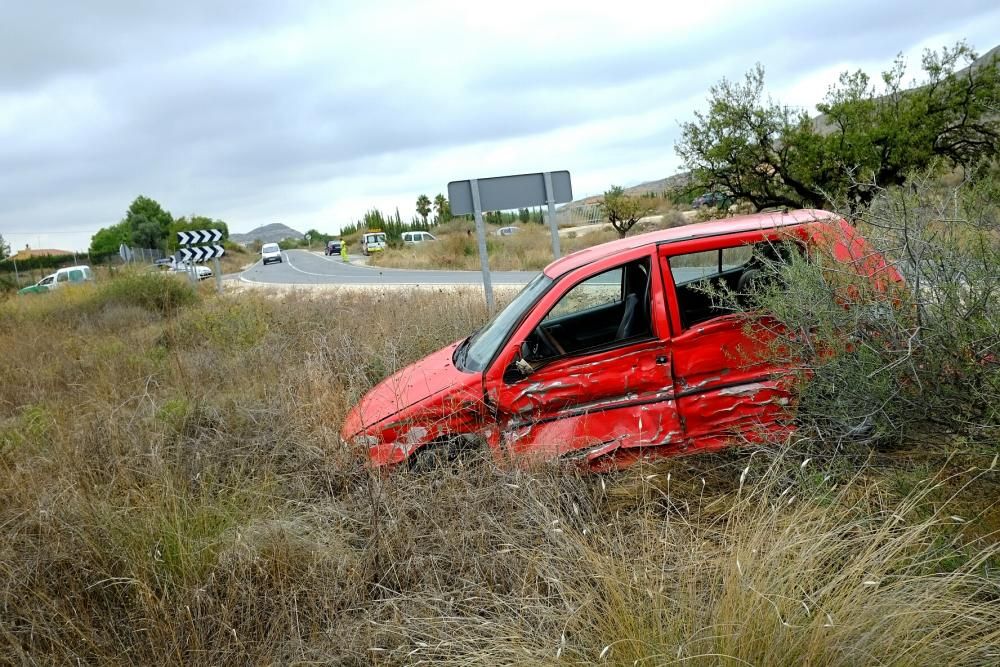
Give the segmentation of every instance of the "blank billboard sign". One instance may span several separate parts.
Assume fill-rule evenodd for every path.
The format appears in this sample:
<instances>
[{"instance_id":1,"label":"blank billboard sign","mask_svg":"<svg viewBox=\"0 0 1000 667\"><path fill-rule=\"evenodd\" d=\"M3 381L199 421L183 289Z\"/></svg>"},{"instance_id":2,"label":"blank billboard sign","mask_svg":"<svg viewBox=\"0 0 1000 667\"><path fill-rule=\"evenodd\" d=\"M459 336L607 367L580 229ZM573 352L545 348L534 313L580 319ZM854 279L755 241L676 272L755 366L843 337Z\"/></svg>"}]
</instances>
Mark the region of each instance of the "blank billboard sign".
<instances>
[{"instance_id":1,"label":"blank billboard sign","mask_svg":"<svg viewBox=\"0 0 1000 667\"><path fill-rule=\"evenodd\" d=\"M544 173L526 174L478 179L478 183L481 211L496 211L547 205ZM448 197L452 215L472 214L474 210L470 180L451 181L448 185ZM551 174L554 203L567 203L573 200L570 176L569 171L553 171Z\"/></svg>"}]
</instances>

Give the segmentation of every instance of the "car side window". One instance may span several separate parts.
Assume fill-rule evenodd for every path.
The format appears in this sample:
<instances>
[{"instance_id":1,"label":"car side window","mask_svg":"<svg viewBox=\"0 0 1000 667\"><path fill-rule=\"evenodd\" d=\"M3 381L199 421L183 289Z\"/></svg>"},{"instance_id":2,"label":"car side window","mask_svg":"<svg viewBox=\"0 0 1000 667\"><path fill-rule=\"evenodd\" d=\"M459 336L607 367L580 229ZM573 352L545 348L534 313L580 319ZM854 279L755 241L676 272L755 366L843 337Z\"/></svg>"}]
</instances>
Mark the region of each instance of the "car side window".
<instances>
[{"instance_id":1,"label":"car side window","mask_svg":"<svg viewBox=\"0 0 1000 667\"><path fill-rule=\"evenodd\" d=\"M69 272L69 279L74 282L82 281L83 277L82 270L76 269Z\"/></svg>"},{"instance_id":2,"label":"car side window","mask_svg":"<svg viewBox=\"0 0 1000 667\"><path fill-rule=\"evenodd\" d=\"M69 274L65 272L61 273L56 274L56 282L62 283L63 282L67 282L69 278Z\"/></svg>"},{"instance_id":3,"label":"car side window","mask_svg":"<svg viewBox=\"0 0 1000 667\"><path fill-rule=\"evenodd\" d=\"M540 361L610 348L648 337L652 334L650 300L650 264L647 257L591 276L579 282L569 289L549 311L525 342L521 353L528 362Z\"/></svg>"},{"instance_id":4,"label":"car side window","mask_svg":"<svg viewBox=\"0 0 1000 667\"><path fill-rule=\"evenodd\" d=\"M805 255L804 249L797 242L768 240L753 244L745 244L669 257L668 261L676 292L676 299L680 313L682 328L687 329L692 326L733 312L734 304L730 299L725 305L718 303L717 294L722 291L729 291L737 296L736 305L742 306L749 301L739 297L748 293L766 272L773 272L776 265L790 262L794 253Z\"/></svg>"},{"instance_id":5,"label":"car side window","mask_svg":"<svg viewBox=\"0 0 1000 667\"><path fill-rule=\"evenodd\" d=\"M621 302L622 298L622 278L624 271L624 267L618 267L582 281L569 290L549 312L542 322L549 322L587 310Z\"/></svg>"}]
</instances>

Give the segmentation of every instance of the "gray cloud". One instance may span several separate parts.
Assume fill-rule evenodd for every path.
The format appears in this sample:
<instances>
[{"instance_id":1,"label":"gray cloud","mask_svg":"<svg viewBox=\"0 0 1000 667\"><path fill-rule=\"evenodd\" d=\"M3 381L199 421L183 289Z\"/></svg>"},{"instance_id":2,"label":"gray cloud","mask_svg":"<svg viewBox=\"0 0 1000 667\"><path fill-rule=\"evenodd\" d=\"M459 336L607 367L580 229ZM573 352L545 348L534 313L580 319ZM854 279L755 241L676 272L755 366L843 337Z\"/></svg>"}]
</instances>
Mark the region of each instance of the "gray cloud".
<instances>
[{"instance_id":1,"label":"gray cloud","mask_svg":"<svg viewBox=\"0 0 1000 667\"><path fill-rule=\"evenodd\" d=\"M851 0L817 7L791 2L771 3L765 11L742 4L722 18L672 36L575 41L568 33L551 49L543 38L520 44L517 22L493 35L454 36L460 18L437 30L434 14L418 25L406 25L408 4L338 10L323 3L64 3L18 3L0 27L0 226L0 231L93 228L115 221L138 193L151 195L177 214L196 212L229 219L235 229L244 229L276 215L307 217L332 208L342 222L364 211L337 208L357 192L414 192L401 206L405 211L418 191L439 192L448 180L482 168L469 146L519 146L502 168L523 171L554 156L533 154L532 143L574 128L600 126L590 140L555 146L555 157L586 184L586 170L620 173L625 182L661 177L662 173L629 174L630 163L671 164L678 121L721 75L737 76L758 60L766 64L772 84L789 84L813 71L842 62L883 61L925 39L1000 19L991 2L867 4ZM452 155L437 174L421 169L422 162ZM657 111L661 120L635 119L642 111Z\"/></svg>"}]
</instances>

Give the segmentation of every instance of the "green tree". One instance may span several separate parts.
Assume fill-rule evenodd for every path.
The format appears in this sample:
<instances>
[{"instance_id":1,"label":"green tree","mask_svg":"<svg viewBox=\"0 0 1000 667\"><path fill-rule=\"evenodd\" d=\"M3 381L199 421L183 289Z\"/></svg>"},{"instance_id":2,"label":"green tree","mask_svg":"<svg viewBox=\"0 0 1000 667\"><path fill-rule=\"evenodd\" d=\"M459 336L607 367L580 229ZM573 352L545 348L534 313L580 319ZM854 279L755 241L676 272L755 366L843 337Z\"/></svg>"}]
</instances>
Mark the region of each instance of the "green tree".
<instances>
[{"instance_id":1,"label":"green tree","mask_svg":"<svg viewBox=\"0 0 1000 667\"><path fill-rule=\"evenodd\" d=\"M127 223L123 220L117 224L101 229L96 233L92 237L89 251L91 255L97 256L106 255L118 252L121 243L131 243L130 232Z\"/></svg>"},{"instance_id":2,"label":"green tree","mask_svg":"<svg viewBox=\"0 0 1000 667\"><path fill-rule=\"evenodd\" d=\"M434 208L436 215L436 224L440 224L449 220L451 216L449 203L443 194L438 194L434 199Z\"/></svg>"},{"instance_id":3,"label":"green tree","mask_svg":"<svg viewBox=\"0 0 1000 667\"><path fill-rule=\"evenodd\" d=\"M168 239L174 220L170 213L166 211L153 199L140 195L131 204L123 220L127 225L130 233L131 243L139 247L150 248L166 248Z\"/></svg>"},{"instance_id":4,"label":"green tree","mask_svg":"<svg viewBox=\"0 0 1000 667\"><path fill-rule=\"evenodd\" d=\"M702 189L726 191L760 209L777 206L822 208L832 199L855 207L868 205L879 187L904 184L907 174L936 164L967 167L995 154L1000 146L1000 121L996 112L1000 83L996 58L976 63L976 54L963 42L952 48L923 54L924 80L911 90L904 89L905 64L900 57L881 78L882 86L874 86L865 72L845 73L817 107L822 115L813 121L807 113L778 103L764 93L764 70L759 64L740 82L722 81L711 88L708 112L695 114L695 120L684 124L676 150Z\"/></svg>"},{"instance_id":5,"label":"green tree","mask_svg":"<svg viewBox=\"0 0 1000 667\"><path fill-rule=\"evenodd\" d=\"M628 232L648 210L648 205L639 198L628 195L621 186L613 186L604 194L601 206L603 214L618 234L620 238L624 238Z\"/></svg>"},{"instance_id":6,"label":"green tree","mask_svg":"<svg viewBox=\"0 0 1000 667\"><path fill-rule=\"evenodd\" d=\"M0 261L7 258L11 255L10 249L10 245L5 240L0 233Z\"/></svg>"},{"instance_id":7,"label":"green tree","mask_svg":"<svg viewBox=\"0 0 1000 667\"><path fill-rule=\"evenodd\" d=\"M428 217L431 212L431 200L424 194L420 194L416 201L416 211L421 217L425 226L427 225Z\"/></svg>"}]
</instances>

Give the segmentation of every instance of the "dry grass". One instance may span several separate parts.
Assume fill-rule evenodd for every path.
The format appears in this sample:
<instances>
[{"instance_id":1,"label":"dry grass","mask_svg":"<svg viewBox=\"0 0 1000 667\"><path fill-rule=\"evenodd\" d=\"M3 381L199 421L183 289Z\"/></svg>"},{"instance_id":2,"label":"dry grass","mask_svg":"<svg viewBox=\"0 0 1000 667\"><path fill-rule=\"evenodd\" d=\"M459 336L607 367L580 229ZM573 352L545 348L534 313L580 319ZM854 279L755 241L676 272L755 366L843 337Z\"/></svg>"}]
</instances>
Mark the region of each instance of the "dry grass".
<instances>
[{"instance_id":1,"label":"dry grass","mask_svg":"<svg viewBox=\"0 0 1000 667\"><path fill-rule=\"evenodd\" d=\"M440 234L438 241L390 249L372 256L369 261L374 265L398 268L474 270L480 270L477 241L475 235L469 235L462 231ZM487 236L487 248L491 269L500 271L507 270L539 270L552 261L551 241L548 230L538 225L523 226L521 233L507 237Z\"/></svg>"},{"instance_id":2,"label":"dry grass","mask_svg":"<svg viewBox=\"0 0 1000 667\"><path fill-rule=\"evenodd\" d=\"M954 508L953 491L995 479L989 461L963 461L960 477L853 470L841 460L804 462L760 453L680 459L618 475L583 478L566 469L509 470L488 461L434 474L371 473L337 439L341 418L355 399L383 375L468 332L486 317L479 291L407 294L311 296L211 295L129 301L124 290L95 286L0 305L0 663L160 663L509 664L996 664L1000 613L992 534L974 530L996 495Z\"/></svg>"},{"instance_id":3,"label":"dry grass","mask_svg":"<svg viewBox=\"0 0 1000 667\"><path fill-rule=\"evenodd\" d=\"M394 268L429 269L481 270L474 224L467 221L455 219L432 230L439 241L389 249L371 256L370 264ZM487 249L491 269L499 271L515 270L540 271L553 260L550 231L547 227L535 224L520 225L521 232L507 237L495 237L495 228L487 226ZM577 235L571 231L560 234L560 247L563 255L618 239L618 235L611 227ZM635 234L673 227L687 222L679 211L665 205L660 220L639 223L629 234Z\"/></svg>"}]
</instances>

